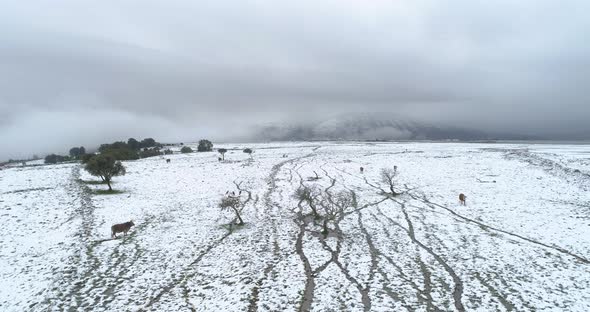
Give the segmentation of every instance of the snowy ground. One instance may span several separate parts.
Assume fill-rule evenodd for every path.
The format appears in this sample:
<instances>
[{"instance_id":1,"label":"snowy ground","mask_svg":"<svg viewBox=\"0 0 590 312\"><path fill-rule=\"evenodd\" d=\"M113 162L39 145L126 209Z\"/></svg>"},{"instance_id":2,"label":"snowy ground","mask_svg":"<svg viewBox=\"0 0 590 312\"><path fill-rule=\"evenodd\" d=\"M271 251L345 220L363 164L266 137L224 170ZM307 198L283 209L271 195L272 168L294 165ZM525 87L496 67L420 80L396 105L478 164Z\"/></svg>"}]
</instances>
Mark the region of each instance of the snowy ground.
<instances>
[{"instance_id":1,"label":"snowy ground","mask_svg":"<svg viewBox=\"0 0 590 312\"><path fill-rule=\"evenodd\" d=\"M240 151L245 145L223 145L230 149L224 162L217 161L218 153L169 154L170 163L159 157L126 162L127 175L115 178L114 188L123 193L111 195L95 194L107 186L86 183L94 180L76 164L21 167L0 170L0 311L397 311L504 310L527 311L590 311L590 145L562 145L419 143L311 143L249 144L255 151L252 159ZM315 186L328 206L340 191L354 192L358 203L345 207L330 224L327 238L321 232L322 219L313 220L309 206L292 196L301 185ZM242 189L244 226L229 226L234 217L216 206L227 191L239 193L237 185ZM398 167L397 191L404 194L391 198L379 177L380 169ZM136 225L125 239L109 240L111 225L133 219ZM458 193L467 194L467 206L459 206Z\"/></svg>"}]
</instances>

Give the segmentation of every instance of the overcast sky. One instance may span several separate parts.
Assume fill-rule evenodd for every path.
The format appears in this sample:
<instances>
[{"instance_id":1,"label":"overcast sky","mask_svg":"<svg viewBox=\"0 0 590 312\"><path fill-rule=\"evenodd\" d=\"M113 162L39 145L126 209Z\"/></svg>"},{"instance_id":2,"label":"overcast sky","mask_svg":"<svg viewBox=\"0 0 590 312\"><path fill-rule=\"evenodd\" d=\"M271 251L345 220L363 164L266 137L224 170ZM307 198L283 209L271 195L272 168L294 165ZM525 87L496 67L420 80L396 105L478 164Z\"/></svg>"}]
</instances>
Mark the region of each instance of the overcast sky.
<instances>
[{"instance_id":1,"label":"overcast sky","mask_svg":"<svg viewBox=\"0 0 590 312\"><path fill-rule=\"evenodd\" d=\"M291 1L269 0L161 1L5 0L0 10L0 159L52 152L66 153L69 146L97 144L109 140L151 136L161 141L195 140L200 138L229 139L244 137L252 125L303 119L313 114L319 117L348 112L393 112L417 119L493 131L497 130L546 135L570 133L590 133L590 1L502 0L489 1L467 0L446 1L412 0L303 0Z\"/></svg>"}]
</instances>

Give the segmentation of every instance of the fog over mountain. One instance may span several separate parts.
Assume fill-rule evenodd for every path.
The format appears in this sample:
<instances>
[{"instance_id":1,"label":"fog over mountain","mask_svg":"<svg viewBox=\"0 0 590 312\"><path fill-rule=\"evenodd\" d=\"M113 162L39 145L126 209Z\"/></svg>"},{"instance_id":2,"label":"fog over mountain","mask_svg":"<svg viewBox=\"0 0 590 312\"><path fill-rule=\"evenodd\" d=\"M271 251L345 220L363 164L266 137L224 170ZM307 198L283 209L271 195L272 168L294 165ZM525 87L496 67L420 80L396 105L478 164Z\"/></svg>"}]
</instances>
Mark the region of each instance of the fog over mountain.
<instances>
[{"instance_id":1,"label":"fog over mountain","mask_svg":"<svg viewBox=\"0 0 590 312\"><path fill-rule=\"evenodd\" d=\"M503 132L487 132L474 129L445 125L437 125L429 123L413 121L409 118L389 113L350 113L336 116L329 119L310 122L294 122L287 124L273 124L259 127L257 132L252 136L252 140L288 141L309 140L461 140L465 141L486 140L512 140L535 139L535 137Z\"/></svg>"},{"instance_id":2,"label":"fog over mountain","mask_svg":"<svg viewBox=\"0 0 590 312\"><path fill-rule=\"evenodd\" d=\"M431 0L371 1L349 0L248 1L224 0L209 2L181 0L163 1L112 1L83 2L71 0L41 1L4 1L0 16L0 160L54 152L65 153L70 146L92 146L107 141L132 137L153 137L161 141L186 141L206 138L229 141L263 140L264 129L273 124L276 129L298 128L324 138L361 139L435 136L446 137L454 131L494 137L499 134L552 139L590 139L590 96L586 89L590 82L590 42L586 39L590 26L590 1L576 0L564 2L545 0L454 1L449 3ZM362 117L375 113L393 114L395 122Z\"/></svg>"}]
</instances>

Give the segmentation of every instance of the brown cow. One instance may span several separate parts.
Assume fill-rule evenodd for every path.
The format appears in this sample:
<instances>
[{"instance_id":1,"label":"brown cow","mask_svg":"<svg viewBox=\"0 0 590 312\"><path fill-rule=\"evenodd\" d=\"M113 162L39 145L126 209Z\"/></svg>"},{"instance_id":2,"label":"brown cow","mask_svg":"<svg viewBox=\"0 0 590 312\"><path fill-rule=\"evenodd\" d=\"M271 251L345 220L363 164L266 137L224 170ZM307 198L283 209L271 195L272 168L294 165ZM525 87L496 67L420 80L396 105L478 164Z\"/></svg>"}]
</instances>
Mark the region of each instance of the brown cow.
<instances>
[{"instance_id":1,"label":"brown cow","mask_svg":"<svg viewBox=\"0 0 590 312\"><path fill-rule=\"evenodd\" d=\"M466 196L463 193L459 194L459 196L460 204L465 205L466 205Z\"/></svg>"},{"instance_id":2,"label":"brown cow","mask_svg":"<svg viewBox=\"0 0 590 312\"><path fill-rule=\"evenodd\" d=\"M113 238L117 238L116 234L122 232L124 233L124 236L126 236L126 234L130 229L131 227L135 225L132 220L121 224L116 224L111 227L111 237Z\"/></svg>"}]
</instances>

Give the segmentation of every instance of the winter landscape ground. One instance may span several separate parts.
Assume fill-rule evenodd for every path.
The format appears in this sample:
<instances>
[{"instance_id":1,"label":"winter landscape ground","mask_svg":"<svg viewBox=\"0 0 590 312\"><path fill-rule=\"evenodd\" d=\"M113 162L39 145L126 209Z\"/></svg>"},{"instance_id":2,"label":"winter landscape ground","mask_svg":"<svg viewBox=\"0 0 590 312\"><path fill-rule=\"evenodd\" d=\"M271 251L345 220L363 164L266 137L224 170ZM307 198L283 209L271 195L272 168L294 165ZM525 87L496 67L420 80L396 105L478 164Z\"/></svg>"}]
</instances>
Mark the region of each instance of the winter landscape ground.
<instances>
[{"instance_id":1,"label":"winter landscape ground","mask_svg":"<svg viewBox=\"0 0 590 312\"><path fill-rule=\"evenodd\" d=\"M216 153L169 154L170 164L160 156L125 163L127 175L113 179L119 194L99 195L95 190L106 189L77 164L17 167L0 170L0 311L476 311L590 311L590 145L417 143L312 143L224 144L230 150L222 163ZM310 206L292 196L302 185L315 189L323 205L332 207L340 193L355 194L355 202L340 209L328 224L329 233L322 234L322 220L312 218ZM228 190L241 194L245 226L231 226L235 216L218 208L219 201ZM388 195L388 187L380 181L380 169L397 167L396 197ZM131 220L136 224L125 238L109 240L111 225ZM240 151L246 146L255 149L252 158ZM459 204L458 193L467 194L466 207Z\"/></svg>"}]
</instances>

